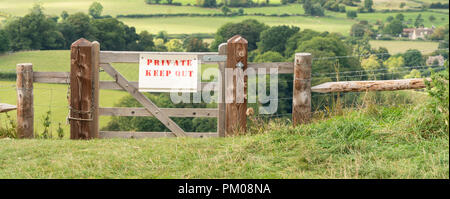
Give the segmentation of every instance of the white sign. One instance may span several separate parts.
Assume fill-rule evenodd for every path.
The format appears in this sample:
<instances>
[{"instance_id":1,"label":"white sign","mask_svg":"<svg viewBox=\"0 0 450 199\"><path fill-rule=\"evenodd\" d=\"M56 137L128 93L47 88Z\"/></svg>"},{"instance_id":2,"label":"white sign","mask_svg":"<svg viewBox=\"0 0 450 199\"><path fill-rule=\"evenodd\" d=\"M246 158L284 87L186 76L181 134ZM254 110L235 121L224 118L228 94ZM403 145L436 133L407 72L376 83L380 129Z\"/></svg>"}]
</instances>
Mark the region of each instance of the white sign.
<instances>
[{"instance_id":1,"label":"white sign","mask_svg":"<svg viewBox=\"0 0 450 199\"><path fill-rule=\"evenodd\" d=\"M139 92L197 92L198 78L198 71L200 64L197 55L185 55L163 54L154 54L144 53L140 54L139 75Z\"/></svg>"}]
</instances>

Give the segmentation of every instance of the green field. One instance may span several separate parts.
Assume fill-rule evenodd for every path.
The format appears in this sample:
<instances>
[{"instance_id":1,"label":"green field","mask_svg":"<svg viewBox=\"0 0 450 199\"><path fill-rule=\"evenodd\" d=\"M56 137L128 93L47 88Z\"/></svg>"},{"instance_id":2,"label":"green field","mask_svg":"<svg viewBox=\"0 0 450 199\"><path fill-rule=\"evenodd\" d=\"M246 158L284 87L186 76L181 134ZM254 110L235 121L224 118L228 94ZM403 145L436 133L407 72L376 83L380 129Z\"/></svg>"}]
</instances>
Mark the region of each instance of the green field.
<instances>
[{"instance_id":1,"label":"green field","mask_svg":"<svg viewBox=\"0 0 450 199\"><path fill-rule=\"evenodd\" d=\"M426 121L410 122L415 118L420 118L420 111L417 107L377 107L376 111L365 110L348 112L342 116L336 116L331 119L316 121L311 124L293 128L289 125L274 123L268 124L266 130L254 131L256 134L222 139L216 138L202 138L106 139L85 141L65 140L36 140L0 139L0 178L210 178L373 178L377 179L396 178L449 178L449 145L448 134L423 137L419 130L412 130L417 126L426 126Z\"/></svg>"},{"instance_id":2,"label":"green field","mask_svg":"<svg viewBox=\"0 0 450 199\"><path fill-rule=\"evenodd\" d=\"M164 30L171 34L208 33L212 33L216 32L217 28L228 22L238 22L247 19L256 19L269 25L293 25L298 26L303 29L312 29L318 31L322 31L337 32L348 36L351 25L357 22L355 20L347 19L346 14L326 11L327 17L303 17L305 16L279 17L247 16L233 17L174 17L142 18L138 19L132 18L121 18L127 25L134 26L139 31L145 30L154 33ZM143 0L122 1L106 0L100 0L104 8L103 14L113 16L131 14L153 14L164 13L168 14L183 13L198 13L202 14L213 13L221 13L220 9L203 8L192 6L147 5ZM0 0L0 13L10 14L14 16L24 16L33 5L32 2L40 2L44 7L47 14L59 16L64 9L70 13L79 12L87 12L89 5L93 2L92 0L68 1L63 2L54 0L44 0L40 1L20 0L16 1L10 0ZM267 15L274 14L305 14L300 3L280 6L264 7L244 8L244 12L248 14L263 13ZM428 27L434 26L438 27L449 23L449 19L448 14L429 11L424 12L404 12L406 20L416 18L418 14L422 14L424 21L424 25ZM389 16L394 16L398 13L359 13L357 20L367 20L374 24L378 19L383 21ZM192 0L182 0L184 4L196 2ZM432 22L427 18L432 15L437 19ZM386 1L376 1L375 6L379 3L390 3ZM408 5L415 2L408 1ZM274 1L275 5L280 1ZM347 7L354 10L354 7ZM238 8L232 8L234 11Z\"/></svg>"},{"instance_id":3,"label":"green field","mask_svg":"<svg viewBox=\"0 0 450 199\"><path fill-rule=\"evenodd\" d=\"M374 48L384 47L388 49L389 53L393 54L402 53L403 53L410 49L416 49L422 52L422 54L426 54L430 53L434 51L439 48L438 47L439 43L437 42L414 41L413 41L389 41L373 40L369 42L373 49Z\"/></svg>"},{"instance_id":4,"label":"green field","mask_svg":"<svg viewBox=\"0 0 450 199\"><path fill-rule=\"evenodd\" d=\"M316 17L305 17L301 16L291 17L274 17L252 16L241 16L237 17L178 17L156 18L130 19L120 19L127 24L136 27L138 31L146 30L155 33L161 30L165 30L171 34L190 33L215 33L220 26L229 22L239 22L246 19L256 19L269 25L291 25L298 26L302 29L311 29L321 31L339 32L348 35L351 25L356 22L352 20L340 20L330 17L324 17L320 18Z\"/></svg>"}]
</instances>

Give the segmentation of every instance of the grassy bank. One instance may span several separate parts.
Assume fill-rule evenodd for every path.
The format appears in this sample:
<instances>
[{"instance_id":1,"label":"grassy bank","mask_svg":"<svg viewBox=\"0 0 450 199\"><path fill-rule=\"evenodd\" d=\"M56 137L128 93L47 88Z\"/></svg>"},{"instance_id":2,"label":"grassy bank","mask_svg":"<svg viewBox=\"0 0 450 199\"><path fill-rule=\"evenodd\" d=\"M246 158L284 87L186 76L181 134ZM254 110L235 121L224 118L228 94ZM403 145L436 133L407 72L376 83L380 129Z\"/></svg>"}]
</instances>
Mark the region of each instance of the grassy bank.
<instances>
[{"instance_id":1,"label":"grassy bank","mask_svg":"<svg viewBox=\"0 0 450 199\"><path fill-rule=\"evenodd\" d=\"M238 137L197 139L193 138L129 139L109 139L84 141L62 140L28 140L0 139L0 178L444 178L449 179L449 143L448 134L431 134L418 130L417 127L425 125L423 120L414 121L414 118L420 117L421 107L379 107L357 111L348 111L343 115L324 120L317 120L311 124L295 128L275 122L268 125L262 133Z\"/></svg>"}]
</instances>

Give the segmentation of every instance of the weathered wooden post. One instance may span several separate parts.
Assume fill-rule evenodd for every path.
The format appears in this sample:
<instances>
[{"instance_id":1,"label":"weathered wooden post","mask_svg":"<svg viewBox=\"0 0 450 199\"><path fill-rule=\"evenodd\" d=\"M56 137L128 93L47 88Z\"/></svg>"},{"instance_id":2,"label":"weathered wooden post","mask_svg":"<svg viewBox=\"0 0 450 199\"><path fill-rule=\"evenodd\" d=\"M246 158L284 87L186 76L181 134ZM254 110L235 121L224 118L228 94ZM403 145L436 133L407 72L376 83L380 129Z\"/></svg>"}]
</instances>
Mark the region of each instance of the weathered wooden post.
<instances>
[{"instance_id":1,"label":"weathered wooden post","mask_svg":"<svg viewBox=\"0 0 450 199\"><path fill-rule=\"evenodd\" d=\"M309 123L311 116L311 73L312 57L310 53L295 53L294 71L293 92L292 116L293 124L295 126L300 124Z\"/></svg>"},{"instance_id":2,"label":"weathered wooden post","mask_svg":"<svg viewBox=\"0 0 450 199\"><path fill-rule=\"evenodd\" d=\"M219 90L218 109L219 113L217 121L217 130L219 137L225 137L226 117L225 111L226 107L225 100L225 73L226 63L222 62L219 62ZM226 55L227 53L227 43L223 43L219 45L218 50L218 54L221 55Z\"/></svg>"},{"instance_id":3,"label":"weathered wooden post","mask_svg":"<svg viewBox=\"0 0 450 199\"><path fill-rule=\"evenodd\" d=\"M232 79L227 79L226 77L225 88L226 92L225 96L226 100L226 106L225 110L226 114L226 119L225 122L226 128L225 136L234 135L240 132L246 132L247 115L246 117L247 103L247 77L244 72L247 68L247 54L248 44L247 40L239 35L235 35L227 41L227 59L226 72L225 76L230 78L230 75L234 75ZM226 74L230 72L234 74ZM233 100L229 100L231 96Z\"/></svg>"},{"instance_id":4,"label":"weathered wooden post","mask_svg":"<svg viewBox=\"0 0 450 199\"><path fill-rule=\"evenodd\" d=\"M33 88L33 71L31 63L25 63L23 64L18 64L16 67L17 78L16 82L17 92L17 134L19 138L34 138L34 121Z\"/></svg>"},{"instance_id":5,"label":"weathered wooden post","mask_svg":"<svg viewBox=\"0 0 450 199\"><path fill-rule=\"evenodd\" d=\"M69 115L70 127L70 139L86 139L97 138L99 137L98 124L98 89L99 81L98 77L99 69L99 46L98 42L91 42L83 38L81 38L73 43L71 46L71 62L70 85Z\"/></svg>"}]
</instances>

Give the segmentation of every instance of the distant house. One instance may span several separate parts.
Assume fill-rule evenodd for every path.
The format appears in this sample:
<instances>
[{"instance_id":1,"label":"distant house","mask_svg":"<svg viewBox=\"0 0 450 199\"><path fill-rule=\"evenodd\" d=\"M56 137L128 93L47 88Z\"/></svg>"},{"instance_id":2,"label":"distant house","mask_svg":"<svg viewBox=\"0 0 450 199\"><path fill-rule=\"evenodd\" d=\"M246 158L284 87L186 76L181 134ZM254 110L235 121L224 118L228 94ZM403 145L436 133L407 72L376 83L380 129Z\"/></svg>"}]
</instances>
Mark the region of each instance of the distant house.
<instances>
[{"instance_id":1,"label":"distant house","mask_svg":"<svg viewBox=\"0 0 450 199\"><path fill-rule=\"evenodd\" d=\"M445 61L444 57L441 55L437 55L439 56L429 56L427 60L426 59L426 63L428 66L435 65L436 63L440 66L443 66Z\"/></svg>"},{"instance_id":2,"label":"distant house","mask_svg":"<svg viewBox=\"0 0 450 199\"><path fill-rule=\"evenodd\" d=\"M414 40L419 39L417 38L426 39L427 36L433 34L434 32L434 27L432 28L404 28L403 31L402 35L409 38L409 39Z\"/></svg>"}]
</instances>

